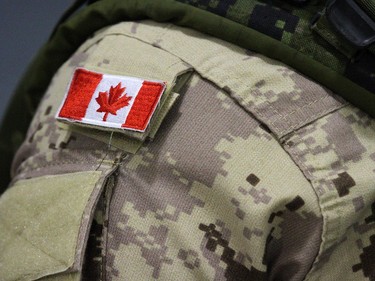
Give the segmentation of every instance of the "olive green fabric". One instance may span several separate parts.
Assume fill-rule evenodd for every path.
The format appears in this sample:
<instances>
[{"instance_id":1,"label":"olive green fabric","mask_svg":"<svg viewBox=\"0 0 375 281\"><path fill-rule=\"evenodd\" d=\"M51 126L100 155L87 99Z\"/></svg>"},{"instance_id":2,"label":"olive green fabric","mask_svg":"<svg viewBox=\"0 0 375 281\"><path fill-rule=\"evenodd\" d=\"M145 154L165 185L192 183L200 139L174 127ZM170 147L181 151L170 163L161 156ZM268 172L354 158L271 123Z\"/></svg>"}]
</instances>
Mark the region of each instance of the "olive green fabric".
<instances>
[{"instance_id":1,"label":"olive green fabric","mask_svg":"<svg viewBox=\"0 0 375 281\"><path fill-rule=\"evenodd\" d=\"M356 55L357 51L355 48L348 43L342 40L337 34L333 33L332 32L329 21L327 20L326 15L322 15L318 21L311 27L315 31L323 38L339 51L349 58L351 58Z\"/></svg>"},{"instance_id":2,"label":"olive green fabric","mask_svg":"<svg viewBox=\"0 0 375 281\"><path fill-rule=\"evenodd\" d=\"M0 279L4 281L20 280L35 280L44 276L72 269L76 261L78 239L84 239L79 234L85 208L94 189L101 176L102 171L94 171L50 176L44 176L32 179L22 180L15 183L0 199Z\"/></svg>"},{"instance_id":3,"label":"olive green fabric","mask_svg":"<svg viewBox=\"0 0 375 281\"><path fill-rule=\"evenodd\" d=\"M0 144L0 151L2 158L0 169L2 172L0 185L3 190L9 180L9 166L14 152L20 144L23 138L30 119L41 97L58 67L95 31L103 27L121 21L149 18L159 21L168 21L178 25L186 26L226 40L241 46L266 55L284 62L332 89L357 106L374 115L375 95L349 80L334 70L318 62L313 58L300 52L294 48L237 22L219 16L202 9L198 9L189 5L170 0L130 0L126 1L110 0L104 0L96 2L78 13L59 27L49 42L43 47L26 73L17 90L5 117L0 133L2 137Z\"/></svg>"}]
</instances>

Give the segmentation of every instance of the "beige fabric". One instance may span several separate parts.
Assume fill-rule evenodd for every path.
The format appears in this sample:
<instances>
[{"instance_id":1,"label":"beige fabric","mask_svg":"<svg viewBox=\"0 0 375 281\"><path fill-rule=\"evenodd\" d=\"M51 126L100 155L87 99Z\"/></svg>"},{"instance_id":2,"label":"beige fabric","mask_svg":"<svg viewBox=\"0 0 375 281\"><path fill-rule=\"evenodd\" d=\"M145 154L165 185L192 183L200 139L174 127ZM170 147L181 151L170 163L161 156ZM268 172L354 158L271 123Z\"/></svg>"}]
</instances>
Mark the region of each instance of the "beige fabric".
<instances>
[{"instance_id":1,"label":"beige fabric","mask_svg":"<svg viewBox=\"0 0 375 281\"><path fill-rule=\"evenodd\" d=\"M66 274L59 274L54 276L50 276L39 279L41 281L80 281L81 279L81 274L79 273L70 273Z\"/></svg>"},{"instance_id":2,"label":"beige fabric","mask_svg":"<svg viewBox=\"0 0 375 281\"><path fill-rule=\"evenodd\" d=\"M331 94L328 90L304 77L283 64L254 53L218 39L212 38L190 29L185 29L169 24L159 24L152 22L145 21L141 23L124 23L113 26L104 31L105 34L122 34L148 43L167 51L188 63L205 78L212 81L226 91L246 109L252 113L263 122L280 138L294 130L332 111L342 107L344 103L340 98Z\"/></svg>"},{"instance_id":3,"label":"beige fabric","mask_svg":"<svg viewBox=\"0 0 375 281\"><path fill-rule=\"evenodd\" d=\"M311 181L318 195L324 219L323 240L318 258L312 272L308 275L308 280L321 280L330 275L334 279L346 280L347 276L351 276L352 280L361 280L364 276L369 277L372 269L375 265L374 255L375 221L374 213L375 209L375 120L364 114L359 110L351 106L347 106L293 133L286 143L286 148L304 172L306 177Z\"/></svg>"},{"instance_id":4,"label":"beige fabric","mask_svg":"<svg viewBox=\"0 0 375 281\"><path fill-rule=\"evenodd\" d=\"M149 22L129 22L103 29L87 42L58 71L30 127L28 138L20 149L14 164L15 180L50 174L82 171L109 170L118 164L118 171L111 177L110 192L102 193L96 208L83 269L77 268L82 274L82 280L286 280L371 280L374 271L375 219L374 209L375 135L374 120L336 97L330 92L284 65L197 32L172 25ZM150 73L159 79L167 72L173 77L193 67L195 74L177 92L180 98L166 106L158 133L149 135L154 139L143 142L135 141L129 136L115 136L113 148L108 148L109 134L97 141L97 133L89 129L83 134L58 128L52 116L57 109L68 81L76 66L133 76ZM148 60L159 67L151 71L145 67ZM135 153L121 155L121 150Z\"/></svg>"},{"instance_id":5,"label":"beige fabric","mask_svg":"<svg viewBox=\"0 0 375 281\"><path fill-rule=\"evenodd\" d=\"M310 184L275 139L260 127L258 122L244 111L220 89L195 74L182 93L181 103L169 114L161 134L135 155L124 160L110 207L109 241L106 255L108 280L257 280L267 280L266 264L281 264L282 270L276 267L267 268L277 276L290 276L289 280L300 280L309 269L319 249L321 230L321 216L316 196ZM299 261L297 266L287 260ZM298 267L298 272L291 274Z\"/></svg>"},{"instance_id":6,"label":"beige fabric","mask_svg":"<svg viewBox=\"0 0 375 281\"><path fill-rule=\"evenodd\" d=\"M64 271L72 267L76 261L77 239L82 238L79 234L83 214L88 200L101 176L101 171L95 172L85 172L52 176L47 176L26 180L20 180L1 197L0 204L0 272L1 280L7 281L16 280L34 280L42 276Z\"/></svg>"}]
</instances>

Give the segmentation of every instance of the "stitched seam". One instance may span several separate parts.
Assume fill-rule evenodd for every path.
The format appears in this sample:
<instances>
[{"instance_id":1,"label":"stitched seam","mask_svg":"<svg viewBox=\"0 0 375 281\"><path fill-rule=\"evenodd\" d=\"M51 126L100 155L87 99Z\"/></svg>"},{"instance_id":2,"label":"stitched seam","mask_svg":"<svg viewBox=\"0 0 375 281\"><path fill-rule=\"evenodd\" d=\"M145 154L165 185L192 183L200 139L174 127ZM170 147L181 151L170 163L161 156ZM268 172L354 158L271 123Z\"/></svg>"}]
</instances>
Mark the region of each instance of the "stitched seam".
<instances>
[{"instance_id":1,"label":"stitched seam","mask_svg":"<svg viewBox=\"0 0 375 281\"><path fill-rule=\"evenodd\" d=\"M298 123L294 125L289 125L289 127L281 131L281 132L278 134L282 136L286 131L289 131L301 126L310 119L313 119L321 115L324 110L312 115L314 116L309 116ZM309 103L303 106L297 110L292 111L282 117L283 120L286 120L286 118L291 116L297 113L298 112L302 111L302 110L310 107L316 103L322 101L327 98L328 98L328 95L326 95ZM271 125L277 127L275 128L279 128L279 126L276 126L275 123L281 121L280 119L279 119L272 122ZM334 106L332 107L333 109L334 107ZM331 110L331 108L330 109L327 110Z\"/></svg>"},{"instance_id":2,"label":"stitched seam","mask_svg":"<svg viewBox=\"0 0 375 281\"><path fill-rule=\"evenodd\" d=\"M102 171L100 177L96 183L89 197L81 218L80 225L77 238L73 267L79 268L83 263L84 258L87 246L88 239L96 206L100 196L106 187L108 179L112 174L117 166L109 168L106 172ZM95 200L92 202L90 201Z\"/></svg>"},{"instance_id":3,"label":"stitched seam","mask_svg":"<svg viewBox=\"0 0 375 281\"><path fill-rule=\"evenodd\" d=\"M107 280L106 276L107 272L106 267L107 269L107 252L109 248L109 228L108 223L106 224L104 223L102 233L102 250L101 250L103 258L102 259L101 270L102 272L101 277L101 281ZM114 189L116 184L114 179L111 186L107 187L104 191L104 210L103 208L104 214L104 222L106 221L108 222L110 217L110 210L111 204L110 204ZM121 159L118 164L121 166L122 162L125 158L128 155L123 155ZM118 172L117 174L111 175L114 176L118 176Z\"/></svg>"},{"instance_id":4,"label":"stitched seam","mask_svg":"<svg viewBox=\"0 0 375 281\"><path fill-rule=\"evenodd\" d=\"M81 164L81 161L61 161L63 162L58 162L50 163L42 165L39 165L39 166L35 168L31 168L27 170L26 171L26 172L31 171L39 170L41 168L51 167L63 165L68 164ZM97 163L92 163L92 165L94 165ZM96 160L99 161L101 160Z\"/></svg>"},{"instance_id":5,"label":"stitched seam","mask_svg":"<svg viewBox=\"0 0 375 281\"><path fill-rule=\"evenodd\" d=\"M336 109L341 108L341 106L333 106L329 108L325 110L324 110L312 115L298 123L280 132L280 137L281 137L286 133L289 131L292 131L301 128L305 125L307 124L315 121L321 117L329 113L330 113Z\"/></svg>"},{"instance_id":6,"label":"stitched seam","mask_svg":"<svg viewBox=\"0 0 375 281\"><path fill-rule=\"evenodd\" d=\"M304 169L306 174L309 176L310 180L311 181L317 178L309 171L309 169L304 163L301 159L301 157L296 153L292 147L289 147L288 152L293 155L296 160L296 161L293 162L298 162L300 166ZM300 142L302 141L300 137L301 136L295 135L296 139L297 137L298 142Z\"/></svg>"},{"instance_id":7,"label":"stitched seam","mask_svg":"<svg viewBox=\"0 0 375 281\"><path fill-rule=\"evenodd\" d=\"M31 172L42 168L51 167L68 164L82 164L82 160L78 159L66 160L55 160L52 162L47 163L38 165L37 167L23 167L21 166L27 165L27 160L28 162L30 158L31 159L41 156L45 156L52 152L50 151L47 152L39 153L32 156L25 160L20 167L17 172L18 174L23 173ZM88 164L95 165L98 163L97 162L101 161L101 158L96 158L95 160L90 163L85 163ZM104 162L110 163L114 163L116 161L108 159L103 161ZM88 153L92 153L92 150L87 150ZM100 150L104 153L107 152L104 150ZM74 150L70 150L70 152L74 152Z\"/></svg>"},{"instance_id":8,"label":"stitched seam","mask_svg":"<svg viewBox=\"0 0 375 281\"><path fill-rule=\"evenodd\" d=\"M325 248L326 242L323 238L327 232L329 219L329 215L325 212L320 199L312 182L313 180L317 179L309 170L302 160L302 158L294 151L293 147L289 147L286 151L292 155L292 160L297 166L302 167L302 172L306 174L312 188L316 196L318 205L322 216L322 223L321 242L319 246L319 250L313 262L312 262L310 270L305 274L304 280L314 271L314 267L319 260L322 255ZM303 141L299 135L294 135L294 136L299 144ZM322 279L321 278L321 270L318 274L318 280Z\"/></svg>"},{"instance_id":9,"label":"stitched seam","mask_svg":"<svg viewBox=\"0 0 375 281\"><path fill-rule=\"evenodd\" d=\"M312 106L317 103L326 99L331 96L326 95L318 99L314 100L298 109L290 112L284 115L283 115L274 107L272 103L267 100L265 101L271 109L273 113L279 116L279 118L275 120L270 123L271 129L272 127L276 129L276 134L278 135L278 139L282 138L285 134L300 128L308 123L313 122L325 115L337 109L344 107L346 103L339 105L333 105L326 109L320 111L312 115L307 116L306 118L294 125L290 125L285 129L281 129L280 125L277 124L277 122L284 120L288 117L293 115L303 110ZM233 98L238 99L240 104L249 111L255 113L263 120L257 120L266 124L271 119L266 117L264 113L255 106L251 107L246 106L243 98L236 95L231 95Z\"/></svg>"},{"instance_id":10,"label":"stitched seam","mask_svg":"<svg viewBox=\"0 0 375 281\"><path fill-rule=\"evenodd\" d=\"M284 119L289 116L296 114L296 113L301 111L306 108L307 108L316 103L319 101L321 101L327 98L329 96L325 95L327 96L324 96L320 98L310 102L310 103L307 104L302 106L301 108L297 109L294 110L283 116L283 120ZM275 123L276 121L275 119L275 121L272 123ZM278 119L277 122L278 120L279 121Z\"/></svg>"},{"instance_id":11,"label":"stitched seam","mask_svg":"<svg viewBox=\"0 0 375 281\"><path fill-rule=\"evenodd\" d=\"M315 196L316 194L317 203L319 207L320 213L322 216L322 227L321 238L321 242L319 246L319 250L314 260L311 265L310 269L309 270L306 274L304 278L305 281L307 279L306 278L312 271L317 260L321 255L321 250L323 247L323 233L325 233L326 226L325 219L323 213L322 207L320 203L320 199L311 181L315 178L304 163L299 155L294 151L293 147L288 147L290 148L286 151L292 155L292 160L297 166L302 167L302 173L306 174L311 187L313 189ZM299 135L295 135L296 139L297 137L298 143L302 141Z\"/></svg>"},{"instance_id":12,"label":"stitched seam","mask_svg":"<svg viewBox=\"0 0 375 281\"><path fill-rule=\"evenodd\" d=\"M331 111L342 107L340 106L333 106L325 110L320 111L313 115L307 117L297 124L293 125L289 125L289 127L285 129L281 130L280 126L275 124L282 119L286 119L286 117L290 116L303 109L309 107L319 101L330 97L327 95L311 102L303 107L289 113L284 116L277 110L274 107L270 102L266 100L266 101L272 109L275 114L280 116L280 119L274 121L269 124L282 132L276 132L279 139L287 132L303 126L306 123L312 122ZM117 30L106 33L103 37L116 34L116 35L120 35L138 40L152 46L152 42L149 42L147 36L146 38L132 34L127 31L120 31ZM250 108L243 102L239 102L243 107L246 112L257 113L257 115L263 118L265 120L257 120L266 124L269 119L264 116L256 107ZM187 63L190 63L182 58L177 54L168 49L162 47L161 49L166 52L178 58ZM173 24L170 24L164 27L165 32L160 32L161 36L163 36L168 33L169 30L173 30ZM193 66L194 68L201 76L206 78L219 87L215 81L200 71L197 70L197 68Z\"/></svg>"}]
</instances>

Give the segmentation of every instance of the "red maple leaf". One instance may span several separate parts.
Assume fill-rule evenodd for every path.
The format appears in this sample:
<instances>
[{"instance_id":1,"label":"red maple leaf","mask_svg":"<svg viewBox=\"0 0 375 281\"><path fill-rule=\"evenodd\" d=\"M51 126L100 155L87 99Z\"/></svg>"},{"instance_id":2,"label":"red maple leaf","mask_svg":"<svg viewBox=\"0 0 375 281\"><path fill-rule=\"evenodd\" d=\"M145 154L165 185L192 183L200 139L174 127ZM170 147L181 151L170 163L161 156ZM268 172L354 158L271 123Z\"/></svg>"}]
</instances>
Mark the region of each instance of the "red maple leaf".
<instances>
[{"instance_id":1,"label":"red maple leaf","mask_svg":"<svg viewBox=\"0 0 375 281\"><path fill-rule=\"evenodd\" d=\"M128 96L127 96L126 92L121 98L121 96L127 87L121 88L121 82L115 87L111 86L108 94L108 91L104 92L99 92L99 94L97 98L96 99L97 103L101 106L97 109L97 112L105 112L105 114L102 121L106 121L109 113L115 115L117 115L117 111L122 108L129 105L129 101L133 98Z\"/></svg>"}]
</instances>

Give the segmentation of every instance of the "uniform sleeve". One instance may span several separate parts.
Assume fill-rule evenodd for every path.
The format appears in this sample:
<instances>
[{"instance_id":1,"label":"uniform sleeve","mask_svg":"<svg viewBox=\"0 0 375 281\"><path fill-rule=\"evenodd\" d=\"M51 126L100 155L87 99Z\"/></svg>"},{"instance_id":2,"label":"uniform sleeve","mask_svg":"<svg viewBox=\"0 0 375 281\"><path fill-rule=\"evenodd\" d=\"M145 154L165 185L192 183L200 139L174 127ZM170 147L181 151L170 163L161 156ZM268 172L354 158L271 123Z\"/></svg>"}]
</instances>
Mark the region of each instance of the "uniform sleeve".
<instances>
[{"instance_id":1,"label":"uniform sleeve","mask_svg":"<svg viewBox=\"0 0 375 281\"><path fill-rule=\"evenodd\" d=\"M32 122L26 139L17 154L13 166L13 183L0 200L0 250L0 265L6 265L2 280L74 280L338 280L372 280L373 273L374 217L375 122L372 118L327 90L281 63L192 30L171 25L147 21L121 23L100 31L80 47L77 51L56 73ZM76 67L99 72L170 81L166 99L161 104L147 134L140 137L132 132L112 133L99 127L91 127L57 122L55 117Z\"/></svg>"}]
</instances>

